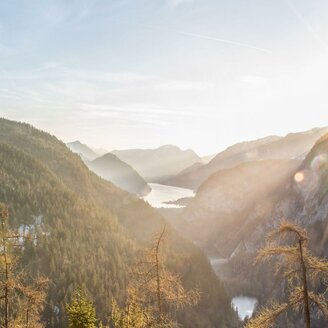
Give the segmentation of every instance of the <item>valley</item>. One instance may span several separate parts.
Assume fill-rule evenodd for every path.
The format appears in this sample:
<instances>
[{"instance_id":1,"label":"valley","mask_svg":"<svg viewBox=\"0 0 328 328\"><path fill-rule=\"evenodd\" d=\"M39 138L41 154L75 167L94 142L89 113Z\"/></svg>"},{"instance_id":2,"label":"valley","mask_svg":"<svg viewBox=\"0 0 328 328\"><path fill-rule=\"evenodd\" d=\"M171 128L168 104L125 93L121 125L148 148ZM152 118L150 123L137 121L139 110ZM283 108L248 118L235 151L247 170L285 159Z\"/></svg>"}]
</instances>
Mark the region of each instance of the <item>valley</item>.
<instances>
[{"instance_id":1,"label":"valley","mask_svg":"<svg viewBox=\"0 0 328 328\"><path fill-rule=\"evenodd\" d=\"M290 0L279 1L155 0L61 0L41 1L11 0L0 3L0 328L328 328L328 1Z\"/></svg>"},{"instance_id":2,"label":"valley","mask_svg":"<svg viewBox=\"0 0 328 328\"><path fill-rule=\"evenodd\" d=\"M268 275L264 274L269 268L265 265L256 269L253 265L257 250L264 244L266 232L282 217L292 218L308 228L313 241L311 248L319 256L326 256L326 174L328 166L327 138L325 134L314 142L312 132L300 133L302 141L296 153L294 138L284 146L284 151L277 160L277 151L270 157L271 151L260 150L267 155L262 160L238 160L233 167L220 169L209 177L197 190L149 182L129 165L124 163L113 154L95 155L87 144L70 150L56 138L31 126L2 119L0 123L1 183L1 201L7 204L12 215L12 227L21 233L21 244L28 235L35 241L26 250L26 259L31 274L36 270L56 283L61 289L50 289L47 296L53 305L44 308L50 326L59 327L64 324L66 291L78 283L73 277L78 276L80 281L87 283L91 277L85 272L78 271L66 263L83 263L87 269L88 254L86 250L80 252L78 248L87 246L99 250L90 265L96 266L107 258L109 262L103 269L110 270L112 278L102 269L93 275L93 284L88 287L89 292L99 295L96 305L97 313L105 323L105 302L112 297L118 297L126 287L130 275L122 269L133 265L133 259L164 224L171 232L169 251L172 257L170 267L179 272L187 286L195 283L209 298L205 299L190 312L188 308L178 314L179 322L190 327L214 326L224 318L229 328L238 327L270 299ZM149 188L146 193L138 193L136 188L129 193L123 190L131 188L131 181L140 181L139 186ZM214 158L226 161L226 156L219 154ZM226 311L217 313L217 306L223 306ZM51 257L50 248L57 254L56 260ZM118 255L107 257L106 250ZM297 156L301 153L308 152L304 159ZM104 290L109 287L112 292L108 295ZM210 312L204 316L203 306ZM92 215L91 225L87 219L88 215ZM308 212L311 219L303 220ZM184 172L190 171L186 162ZM309 144L313 140L313 148L309 150ZM120 281L121 287L117 288L116 281ZM32 250L37 257L29 255ZM47 263L51 261L50 272ZM35 192L29 193L31 186Z\"/></svg>"}]
</instances>

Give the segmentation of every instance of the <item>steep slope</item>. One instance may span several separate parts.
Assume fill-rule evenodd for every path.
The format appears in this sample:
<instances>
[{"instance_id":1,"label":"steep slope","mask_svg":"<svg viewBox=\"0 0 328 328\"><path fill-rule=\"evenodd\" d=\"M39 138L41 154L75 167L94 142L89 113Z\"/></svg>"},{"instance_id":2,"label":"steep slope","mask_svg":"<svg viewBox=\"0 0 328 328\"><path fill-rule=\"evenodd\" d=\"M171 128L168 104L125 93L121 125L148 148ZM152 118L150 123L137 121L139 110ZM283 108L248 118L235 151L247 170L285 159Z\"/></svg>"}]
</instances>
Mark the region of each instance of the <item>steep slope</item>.
<instances>
[{"instance_id":1,"label":"steep slope","mask_svg":"<svg viewBox=\"0 0 328 328\"><path fill-rule=\"evenodd\" d=\"M240 232L254 223L264 212L268 210L267 206L276 195L276 190L283 182L288 180L300 164L298 160L273 160L269 161L248 162L233 168L222 170L211 176L199 189L195 198L190 203L184 211L180 219L180 229L189 237L194 241L199 244L210 253L222 256L230 256L240 241ZM252 210L256 214L249 220L245 219Z\"/></svg>"},{"instance_id":2,"label":"steep slope","mask_svg":"<svg viewBox=\"0 0 328 328\"><path fill-rule=\"evenodd\" d=\"M24 225L34 228L37 222L37 243L27 244L24 253L24 262L31 275L44 274L52 279L48 293L48 305L44 316L48 327L64 327L64 303L70 296L73 289L79 285L85 286L94 298L98 315L102 319L107 318L112 295L122 301L127 285L127 274L143 247L151 241L153 234L163 227L164 221L152 208L136 197L123 191L89 171L78 155L73 154L64 144L54 137L29 125L0 119L0 187L0 200L10 205L10 221L14 229ZM187 286L198 286L204 296L197 308L181 310L177 313L181 324L187 327L234 327L235 317L231 309L229 300L222 285L216 278L206 258L196 247L179 237L173 230L169 228L171 237L168 242L168 252L170 252L170 266L182 275L183 283Z\"/></svg>"},{"instance_id":3,"label":"steep slope","mask_svg":"<svg viewBox=\"0 0 328 328\"><path fill-rule=\"evenodd\" d=\"M202 158L202 162L205 164L209 163L216 155L217 154L213 154L211 155L203 156Z\"/></svg>"},{"instance_id":4,"label":"steep slope","mask_svg":"<svg viewBox=\"0 0 328 328\"><path fill-rule=\"evenodd\" d=\"M193 164L201 161L201 159L193 150L182 150L175 146L168 145L153 149L142 149L120 150L114 150L112 153L125 162L132 166L142 176L148 181L153 181L161 177L174 175Z\"/></svg>"},{"instance_id":5,"label":"steep slope","mask_svg":"<svg viewBox=\"0 0 328 328\"><path fill-rule=\"evenodd\" d=\"M282 138L274 136L269 137L249 142L246 142L232 146L220 153L207 164L194 170L184 174L180 174L175 177L167 179L164 183L166 184L189 188L196 189L212 174L222 169L230 168L242 163L250 161L277 159L289 159L304 158L319 137L320 138L327 130L327 128L321 128L299 133L291 133Z\"/></svg>"},{"instance_id":6,"label":"steep slope","mask_svg":"<svg viewBox=\"0 0 328 328\"><path fill-rule=\"evenodd\" d=\"M283 217L293 220L310 230L313 240L312 246L316 253L321 255L328 256L328 171L328 134L319 139L289 183L287 189L275 205L274 212L265 219L265 227L269 228L274 225Z\"/></svg>"},{"instance_id":7,"label":"steep slope","mask_svg":"<svg viewBox=\"0 0 328 328\"><path fill-rule=\"evenodd\" d=\"M99 156L96 152L86 145L81 143L80 141L76 141L68 143L65 145L75 153L80 155L81 156L83 160L93 160Z\"/></svg>"},{"instance_id":8,"label":"steep slope","mask_svg":"<svg viewBox=\"0 0 328 328\"><path fill-rule=\"evenodd\" d=\"M268 200L269 210L262 213L258 218L255 225L249 229L242 230L238 240L242 245L222 270L226 278L225 282L231 292L252 295L259 299L260 305L264 305L273 296L279 299L284 293L277 283L277 278L273 279L272 266L264 264L255 268L253 264L256 253L264 244L266 234L274 228L283 218L295 222L308 230L310 237L310 249L318 256L328 258L328 134L318 141L300 166L288 180L281 183L276 190L276 197ZM326 327L328 321L313 319L312 327ZM254 207L244 220L249 221L258 216ZM301 326L297 318L293 318L295 326Z\"/></svg>"},{"instance_id":9,"label":"steep slope","mask_svg":"<svg viewBox=\"0 0 328 328\"><path fill-rule=\"evenodd\" d=\"M303 162L289 179L278 186L278 196L272 204L272 210L266 213L262 217L261 222L251 235L244 237L250 248L257 248L263 241L263 234L274 227L282 218L293 220L310 230L313 238L312 246L316 253L327 256L328 254L327 248L328 244L328 182L328 135L321 138L315 145ZM249 215L254 215L252 210Z\"/></svg>"},{"instance_id":10,"label":"steep slope","mask_svg":"<svg viewBox=\"0 0 328 328\"><path fill-rule=\"evenodd\" d=\"M116 156L114 154L108 153L90 162L85 162L88 168L103 178L113 183L117 186L129 192L137 194L143 196L149 193L151 189L145 181L131 166L127 164L122 161Z\"/></svg>"},{"instance_id":11,"label":"steep slope","mask_svg":"<svg viewBox=\"0 0 328 328\"><path fill-rule=\"evenodd\" d=\"M113 296L121 298L120 289L124 290L128 280L128 266L136 252L136 246L124 231L118 224L115 216L98 208L93 204L69 190L54 174L38 161L25 153L0 142L0 201L9 205L11 228L23 227L33 235L31 239L37 240L37 244L26 242L24 256L24 262L29 273L34 276L40 274L47 276L51 281L47 297L47 306L45 312L45 319L49 327L64 327L64 313L65 305L75 287L80 284L86 285L90 294L95 296L95 302L100 318L104 318L107 314L106 308ZM59 313L55 315L54 309L58 309ZM109 258L108 254L116 254Z\"/></svg>"}]
</instances>

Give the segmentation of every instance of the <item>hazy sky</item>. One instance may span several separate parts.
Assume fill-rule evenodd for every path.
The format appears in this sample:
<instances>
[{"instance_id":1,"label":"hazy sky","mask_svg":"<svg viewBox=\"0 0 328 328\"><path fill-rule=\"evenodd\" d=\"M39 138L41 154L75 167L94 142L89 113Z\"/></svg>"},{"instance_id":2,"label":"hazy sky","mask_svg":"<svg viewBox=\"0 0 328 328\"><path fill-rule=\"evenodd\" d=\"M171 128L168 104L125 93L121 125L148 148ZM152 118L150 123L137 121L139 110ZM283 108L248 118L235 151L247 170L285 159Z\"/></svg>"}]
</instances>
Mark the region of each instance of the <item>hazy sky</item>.
<instances>
[{"instance_id":1,"label":"hazy sky","mask_svg":"<svg viewBox=\"0 0 328 328\"><path fill-rule=\"evenodd\" d=\"M0 116L16 120L25 121L54 134L64 141L80 140L94 146L107 148L154 147L171 142L185 148L192 148L201 154L216 152L233 143L273 134L279 134L328 125L328 0L83 0L11 0L0 2Z\"/></svg>"}]
</instances>

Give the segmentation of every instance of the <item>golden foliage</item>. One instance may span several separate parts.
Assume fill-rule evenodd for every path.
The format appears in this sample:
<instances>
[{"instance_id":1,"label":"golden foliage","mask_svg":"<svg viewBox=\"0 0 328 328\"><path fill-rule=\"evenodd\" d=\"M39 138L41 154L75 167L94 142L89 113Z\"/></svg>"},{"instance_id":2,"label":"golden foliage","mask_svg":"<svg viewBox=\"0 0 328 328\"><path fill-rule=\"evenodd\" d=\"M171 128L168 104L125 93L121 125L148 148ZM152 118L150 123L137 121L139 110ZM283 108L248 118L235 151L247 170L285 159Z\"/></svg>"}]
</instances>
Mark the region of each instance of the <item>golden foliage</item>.
<instances>
[{"instance_id":1,"label":"golden foliage","mask_svg":"<svg viewBox=\"0 0 328 328\"><path fill-rule=\"evenodd\" d=\"M247 323L246 328L271 328L279 316L285 312L290 308L296 311L302 311L304 315L304 319L307 327L311 326L310 309L310 305L315 306L324 317L328 318L328 305L324 294L317 294L309 288L314 288L318 282L321 282L327 278L328 270L328 263L325 259L320 259L311 255L307 247L309 238L306 231L297 225L284 220L280 224L277 229L268 234L267 239L267 244L264 248L260 250L256 258L255 263L266 261L273 258L277 258L277 272L281 272L287 283L289 293L287 302L280 304L275 304L270 307L262 309L256 317L252 319Z\"/></svg>"},{"instance_id":2,"label":"golden foliage","mask_svg":"<svg viewBox=\"0 0 328 328\"><path fill-rule=\"evenodd\" d=\"M124 308L120 309L115 301L113 302L112 320L115 328L125 328L129 327L144 328L148 327L157 328L171 328L176 327L176 323L172 320L168 314L170 308L182 308L186 306L193 306L198 303L200 296L198 290L192 290L186 291L181 282L181 277L177 274L167 269L162 249L166 239L166 228L164 227L162 231L156 235L153 245L144 252L142 260L138 263L133 272L134 278L131 284L128 294L128 299Z\"/></svg>"},{"instance_id":3,"label":"golden foliage","mask_svg":"<svg viewBox=\"0 0 328 328\"><path fill-rule=\"evenodd\" d=\"M1 227L0 236L0 268L1 272L0 279L0 310L4 315L0 319L1 326L6 328L13 327L36 328L41 327L40 320L40 314L43 309L46 295L45 291L48 285L48 279L43 277L39 277L32 281L34 283L29 285L25 282L28 280L24 271L18 270L19 252L17 256L17 249L23 246L20 241L21 236L13 233L9 230L7 222L8 218L8 211L5 205L0 203L0 223ZM15 311L10 311L14 304L19 309Z\"/></svg>"},{"instance_id":4,"label":"golden foliage","mask_svg":"<svg viewBox=\"0 0 328 328\"><path fill-rule=\"evenodd\" d=\"M272 328L277 318L288 309L289 305L286 303L282 303L284 304L274 304L269 308L264 308L256 318L252 319L247 323L246 328Z\"/></svg>"}]
</instances>

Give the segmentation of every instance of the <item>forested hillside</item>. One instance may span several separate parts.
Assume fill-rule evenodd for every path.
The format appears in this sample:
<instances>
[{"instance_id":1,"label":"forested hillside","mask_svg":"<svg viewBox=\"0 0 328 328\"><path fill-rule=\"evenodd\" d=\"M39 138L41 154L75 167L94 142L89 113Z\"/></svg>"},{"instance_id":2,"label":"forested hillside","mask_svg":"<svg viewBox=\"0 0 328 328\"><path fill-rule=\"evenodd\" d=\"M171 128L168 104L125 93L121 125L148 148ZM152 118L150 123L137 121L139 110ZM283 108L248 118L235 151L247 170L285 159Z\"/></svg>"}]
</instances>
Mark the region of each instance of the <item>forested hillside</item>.
<instances>
[{"instance_id":1,"label":"forested hillside","mask_svg":"<svg viewBox=\"0 0 328 328\"><path fill-rule=\"evenodd\" d=\"M44 319L49 327L61 327L65 324L64 304L70 297L74 288L81 285L86 287L95 302L98 317L105 321L110 311L112 295L121 302L125 296L128 279L129 269L137 259L142 249L151 242L153 234L161 229L165 221L153 209L141 200L123 191L89 171L78 155L73 154L64 144L54 137L29 125L0 119L0 201L8 204L10 213L10 221L12 228L17 229L24 224L36 242L27 244L24 250L24 266L32 276L43 274L50 278L50 282ZM237 324L234 312L231 310L230 301L222 285L213 272L206 258L197 247L180 237L170 228L170 237L168 246L169 266L181 274L183 283L187 287L198 287L201 293L201 301L195 308L178 311L177 317L184 327L233 327Z\"/></svg>"},{"instance_id":2,"label":"forested hillside","mask_svg":"<svg viewBox=\"0 0 328 328\"><path fill-rule=\"evenodd\" d=\"M111 182L117 186L127 191L143 196L147 195L151 190L151 189L144 179L129 165L118 158L118 157L111 153L108 153L104 155L97 158L92 161L87 161L85 162L89 169L91 170L101 177Z\"/></svg>"},{"instance_id":3,"label":"forested hillside","mask_svg":"<svg viewBox=\"0 0 328 328\"><path fill-rule=\"evenodd\" d=\"M262 305L266 303L273 297L281 300L284 296L284 290L278 277L271 279L269 275L270 268L267 264L253 265L257 250L264 245L266 233L276 227L283 218L294 222L307 229L310 239L309 247L316 256L328 258L328 219L327 215L328 193L328 136L324 135L317 142L303 162L294 172L289 179L280 185L276 190L276 198L269 200L270 211L264 212L253 229L242 235L243 248L228 262L223 270L228 288L233 292L237 290L257 297ZM312 327L324 327L326 321L313 319ZM256 207L247 215L246 221L256 216ZM299 318L293 317L292 322L297 325Z\"/></svg>"}]
</instances>

